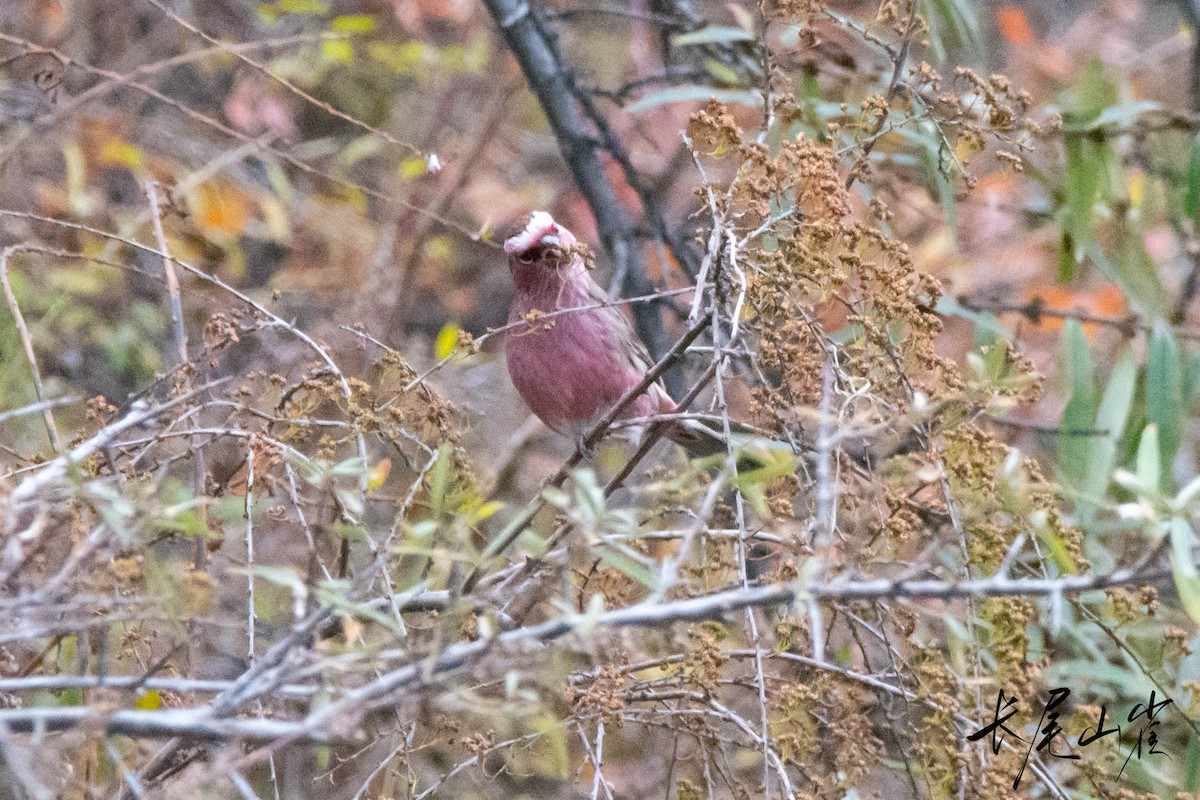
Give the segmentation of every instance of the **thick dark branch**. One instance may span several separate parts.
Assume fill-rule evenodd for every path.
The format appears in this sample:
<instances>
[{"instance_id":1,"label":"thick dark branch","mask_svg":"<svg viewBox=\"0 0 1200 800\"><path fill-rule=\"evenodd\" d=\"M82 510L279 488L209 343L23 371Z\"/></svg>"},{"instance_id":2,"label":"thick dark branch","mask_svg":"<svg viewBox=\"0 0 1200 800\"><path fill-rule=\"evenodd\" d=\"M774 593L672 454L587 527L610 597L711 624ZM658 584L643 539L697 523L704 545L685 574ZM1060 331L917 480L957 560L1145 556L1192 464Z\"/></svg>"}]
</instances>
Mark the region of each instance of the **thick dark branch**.
<instances>
[{"instance_id":1,"label":"thick dark branch","mask_svg":"<svg viewBox=\"0 0 1200 800\"><path fill-rule=\"evenodd\" d=\"M622 295L629 296L651 294L654 288L647 277L633 222L623 208L598 152L600 147L594 132L589 129L567 77L559 65L558 54L539 29L528 3L523 0L484 0L484 4L520 65L527 81L548 119L574 179L595 217L603 244L614 263L615 273L622 276ZM656 359L668 350L670 344L663 323L659 304L645 304L634 309L634 320L638 333ZM675 397L682 388L682 372L676 367L665 376L668 388Z\"/></svg>"},{"instance_id":2,"label":"thick dark branch","mask_svg":"<svg viewBox=\"0 0 1200 800\"><path fill-rule=\"evenodd\" d=\"M698 259L687 241L681 240L671 232L661 211L656 194L643 183L622 143L603 114L598 108L592 95L575 81L573 73L563 61L553 30L548 28L536 15L532 15L533 22L554 59L557 71L563 76L565 83L575 98L583 114L591 123L598 135L599 144L619 165L627 183L638 195L643 207L643 212L654 235L667 247L686 273L694 278L698 270ZM624 284L625 275L619 274L614 276L619 284Z\"/></svg>"}]
</instances>

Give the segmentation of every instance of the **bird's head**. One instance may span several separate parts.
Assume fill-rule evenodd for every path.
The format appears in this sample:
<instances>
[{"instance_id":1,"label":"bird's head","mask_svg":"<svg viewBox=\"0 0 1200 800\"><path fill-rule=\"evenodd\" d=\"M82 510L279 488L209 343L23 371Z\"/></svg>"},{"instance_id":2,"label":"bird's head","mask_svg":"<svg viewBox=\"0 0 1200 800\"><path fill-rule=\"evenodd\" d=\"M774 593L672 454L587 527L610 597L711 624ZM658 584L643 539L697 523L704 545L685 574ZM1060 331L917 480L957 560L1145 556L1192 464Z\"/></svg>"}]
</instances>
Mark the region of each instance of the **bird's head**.
<instances>
[{"instance_id":1,"label":"bird's head","mask_svg":"<svg viewBox=\"0 0 1200 800\"><path fill-rule=\"evenodd\" d=\"M518 283L539 283L548 279L553 275L561 275L561 268L571 264L580 254L580 247L574 235L554 220L546 211L535 211L522 231L504 242L504 249L509 258L510 269Z\"/></svg>"}]
</instances>

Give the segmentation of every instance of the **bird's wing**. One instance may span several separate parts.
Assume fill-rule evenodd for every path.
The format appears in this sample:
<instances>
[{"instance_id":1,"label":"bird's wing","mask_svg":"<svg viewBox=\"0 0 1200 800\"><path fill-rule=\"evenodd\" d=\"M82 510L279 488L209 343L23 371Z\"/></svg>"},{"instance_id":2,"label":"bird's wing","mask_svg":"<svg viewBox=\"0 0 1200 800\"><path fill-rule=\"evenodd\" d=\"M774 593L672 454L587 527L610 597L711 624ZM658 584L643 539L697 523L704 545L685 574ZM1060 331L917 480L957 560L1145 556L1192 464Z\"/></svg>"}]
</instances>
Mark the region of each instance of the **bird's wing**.
<instances>
[{"instance_id":1,"label":"bird's wing","mask_svg":"<svg viewBox=\"0 0 1200 800\"><path fill-rule=\"evenodd\" d=\"M646 348L641 341L626 315L618 308L612 305L607 293L590 275L586 273L587 285L587 303L602 305L598 312L607 315L611 320L611 328L621 356L632 370L643 376L650 370L654 362Z\"/></svg>"}]
</instances>

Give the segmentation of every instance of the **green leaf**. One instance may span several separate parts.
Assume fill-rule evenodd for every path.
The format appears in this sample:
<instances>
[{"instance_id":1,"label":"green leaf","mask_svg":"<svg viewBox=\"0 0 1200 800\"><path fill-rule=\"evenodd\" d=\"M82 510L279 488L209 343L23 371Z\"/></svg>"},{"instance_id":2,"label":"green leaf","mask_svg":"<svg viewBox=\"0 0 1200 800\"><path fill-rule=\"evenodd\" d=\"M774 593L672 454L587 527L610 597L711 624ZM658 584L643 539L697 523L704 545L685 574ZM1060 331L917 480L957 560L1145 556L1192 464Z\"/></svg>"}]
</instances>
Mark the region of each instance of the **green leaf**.
<instances>
[{"instance_id":1,"label":"green leaf","mask_svg":"<svg viewBox=\"0 0 1200 800\"><path fill-rule=\"evenodd\" d=\"M1105 65L1097 58L1093 58L1088 64L1076 84L1069 91L1064 105L1069 108L1065 120L1067 124L1075 124L1096 118L1105 109L1118 103L1118 87L1105 75Z\"/></svg>"},{"instance_id":2,"label":"green leaf","mask_svg":"<svg viewBox=\"0 0 1200 800\"><path fill-rule=\"evenodd\" d=\"M1154 424L1149 424L1144 427L1139 442L1136 459L1136 474L1139 484L1146 489L1155 490L1160 486L1161 475L1160 452L1158 426Z\"/></svg>"},{"instance_id":3,"label":"green leaf","mask_svg":"<svg viewBox=\"0 0 1200 800\"><path fill-rule=\"evenodd\" d=\"M1184 368L1184 372L1182 396L1182 413L1189 416L1195 407L1197 396L1200 392L1200 353L1195 353L1189 357Z\"/></svg>"},{"instance_id":4,"label":"green leaf","mask_svg":"<svg viewBox=\"0 0 1200 800\"><path fill-rule=\"evenodd\" d=\"M1058 279L1066 284L1074 281L1077 273L1077 262L1075 256L1075 244L1067 225L1067 216L1064 212L1058 216L1063 227L1060 239Z\"/></svg>"},{"instance_id":5,"label":"green leaf","mask_svg":"<svg viewBox=\"0 0 1200 800\"><path fill-rule=\"evenodd\" d=\"M1186 189L1184 199L1184 208L1187 215L1195 221L1200 221L1200 133L1197 133L1191 144L1186 180Z\"/></svg>"},{"instance_id":6,"label":"green leaf","mask_svg":"<svg viewBox=\"0 0 1200 800\"><path fill-rule=\"evenodd\" d=\"M658 591L661 585L657 575L647 567L625 553L616 550L604 549L599 554L601 562L653 591Z\"/></svg>"},{"instance_id":7,"label":"green leaf","mask_svg":"<svg viewBox=\"0 0 1200 800\"><path fill-rule=\"evenodd\" d=\"M330 474L341 476L350 476L357 477L363 473L367 468L365 461L360 456L353 456L333 466L330 470Z\"/></svg>"},{"instance_id":8,"label":"green leaf","mask_svg":"<svg viewBox=\"0 0 1200 800\"><path fill-rule=\"evenodd\" d=\"M1095 240L1091 241L1085 249L1087 255L1106 277L1119 284L1127 296L1156 318L1165 317L1171 304L1165 288L1162 284L1158 269L1146 251L1144 236L1141 231L1125 226L1121 232L1123 251L1117 259L1110 259Z\"/></svg>"},{"instance_id":9,"label":"green leaf","mask_svg":"<svg viewBox=\"0 0 1200 800\"><path fill-rule=\"evenodd\" d=\"M1187 752L1183 760L1184 768L1184 781L1183 790L1194 793L1200 786L1200 737L1190 736Z\"/></svg>"},{"instance_id":10,"label":"green leaf","mask_svg":"<svg viewBox=\"0 0 1200 800\"><path fill-rule=\"evenodd\" d=\"M1192 558L1192 548L1194 540L1194 533L1188 521L1181 516L1172 517L1170 525L1172 571L1180 598L1185 610L1194 621L1200 622L1200 575Z\"/></svg>"},{"instance_id":11,"label":"green leaf","mask_svg":"<svg viewBox=\"0 0 1200 800\"><path fill-rule=\"evenodd\" d=\"M347 166L356 164L364 159L375 155L383 148L383 144L377 136L367 134L353 139L344 147L339 155L341 162Z\"/></svg>"},{"instance_id":12,"label":"green leaf","mask_svg":"<svg viewBox=\"0 0 1200 800\"><path fill-rule=\"evenodd\" d=\"M1086 473L1091 436L1082 433L1091 429L1096 413L1096 377L1089 344L1079 321L1071 319L1064 323L1061 342L1064 373L1069 383L1070 393L1060 424L1064 434L1058 441L1059 466L1064 476L1075 486L1081 486Z\"/></svg>"},{"instance_id":13,"label":"green leaf","mask_svg":"<svg viewBox=\"0 0 1200 800\"><path fill-rule=\"evenodd\" d=\"M1089 516L1106 494L1116 462L1117 452L1131 409L1137 382L1137 366L1131 349L1127 345L1114 368L1096 414L1095 429L1105 432L1088 438L1089 446L1080 510L1085 516Z\"/></svg>"},{"instance_id":14,"label":"green leaf","mask_svg":"<svg viewBox=\"0 0 1200 800\"><path fill-rule=\"evenodd\" d=\"M672 46L679 47L693 45L715 43L725 44L737 41L755 41L756 37L753 33L740 28L719 26L712 26L671 37Z\"/></svg>"},{"instance_id":15,"label":"green leaf","mask_svg":"<svg viewBox=\"0 0 1200 800\"><path fill-rule=\"evenodd\" d=\"M587 527L595 527L604 516L606 509L606 500L602 488L597 481L595 472L588 468L580 468L574 472L572 478L574 501L575 506L583 518Z\"/></svg>"},{"instance_id":16,"label":"green leaf","mask_svg":"<svg viewBox=\"0 0 1200 800\"><path fill-rule=\"evenodd\" d=\"M740 76L734 69L723 63L713 58L709 58L704 60L704 65L707 72L718 82L735 85L741 83Z\"/></svg>"},{"instance_id":17,"label":"green leaf","mask_svg":"<svg viewBox=\"0 0 1200 800\"><path fill-rule=\"evenodd\" d=\"M439 448L437 459L426 478L426 486L428 494L428 502L431 518L440 522L448 511L448 495L451 483L451 468L453 460L453 453L448 445L444 444Z\"/></svg>"},{"instance_id":18,"label":"green leaf","mask_svg":"<svg viewBox=\"0 0 1200 800\"><path fill-rule=\"evenodd\" d=\"M351 514L357 517L361 515L364 509L364 505L357 489L351 489L347 487L334 487L334 494L342 507Z\"/></svg>"},{"instance_id":19,"label":"green leaf","mask_svg":"<svg viewBox=\"0 0 1200 800\"><path fill-rule=\"evenodd\" d=\"M535 766L537 775L558 780L566 780L570 774L571 758L567 741L566 726L552 713L545 711L529 718L527 723L531 730L541 735L536 753L531 753L531 766Z\"/></svg>"},{"instance_id":20,"label":"green leaf","mask_svg":"<svg viewBox=\"0 0 1200 800\"><path fill-rule=\"evenodd\" d=\"M178 532L188 536L207 539L217 539L221 536L220 532L212 529L206 522L203 516L195 508L169 509L161 516L155 520L159 528Z\"/></svg>"},{"instance_id":21,"label":"green leaf","mask_svg":"<svg viewBox=\"0 0 1200 800\"><path fill-rule=\"evenodd\" d=\"M966 0L935 0L935 5L938 11L944 18L954 33L956 41L975 56L981 56L983 52L982 39L977 14L976 5Z\"/></svg>"},{"instance_id":22,"label":"green leaf","mask_svg":"<svg viewBox=\"0 0 1200 800\"><path fill-rule=\"evenodd\" d=\"M1104 171L1104 161L1094 142L1085 136L1068 134L1064 138L1066 212L1066 229L1074 248L1072 255L1077 263L1081 261L1087 248L1092 243L1092 220L1093 208Z\"/></svg>"},{"instance_id":23,"label":"green leaf","mask_svg":"<svg viewBox=\"0 0 1200 800\"><path fill-rule=\"evenodd\" d=\"M946 59L947 43L956 44L968 50L973 57L983 56L979 24L971 4L963 0L921 0L919 7L921 15L928 24L929 49L935 63Z\"/></svg>"},{"instance_id":24,"label":"green leaf","mask_svg":"<svg viewBox=\"0 0 1200 800\"><path fill-rule=\"evenodd\" d=\"M1153 112L1161 109L1161 104L1150 101L1130 101L1106 107L1089 120L1085 121L1072 122L1064 124L1063 130L1068 133L1081 133L1097 131L1109 125L1132 122L1143 113Z\"/></svg>"},{"instance_id":25,"label":"green leaf","mask_svg":"<svg viewBox=\"0 0 1200 800\"><path fill-rule=\"evenodd\" d=\"M720 102L737 104L754 107L762 107L762 97L757 91L718 89L705 86L689 85L669 88L647 94L624 108L629 113L636 113L659 105L671 103L705 101L711 98Z\"/></svg>"},{"instance_id":26,"label":"green leaf","mask_svg":"<svg viewBox=\"0 0 1200 800\"><path fill-rule=\"evenodd\" d=\"M1161 475L1169 479L1171 463L1179 444L1183 417L1182 401L1183 397L1181 359L1180 348L1170 329L1165 324L1157 323L1154 328L1149 345L1145 382L1145 413L1147 421L1157 425L1160 457Z\"/></svg>"}]
</instances>

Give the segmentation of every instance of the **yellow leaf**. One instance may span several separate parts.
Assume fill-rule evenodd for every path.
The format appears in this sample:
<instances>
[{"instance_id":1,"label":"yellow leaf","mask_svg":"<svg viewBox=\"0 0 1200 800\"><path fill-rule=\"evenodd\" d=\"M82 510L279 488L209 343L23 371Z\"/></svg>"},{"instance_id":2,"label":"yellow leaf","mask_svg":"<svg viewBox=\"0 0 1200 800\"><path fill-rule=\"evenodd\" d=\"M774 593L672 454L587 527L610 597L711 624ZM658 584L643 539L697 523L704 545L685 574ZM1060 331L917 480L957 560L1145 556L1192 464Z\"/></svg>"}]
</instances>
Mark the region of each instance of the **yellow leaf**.
<instances>
[{"instance_id":1,"label":"yellow leaf","mask_svg":"<svg viewBox=\"0 0 1200 800\"><path fill-rule=\"evenodd\" d=\"M68 201L73 212L85 217L91 213L93 204L87 190L87 167L85 154L80 146L74 143L68 143L63 146L64 161L66 166L66 182L68 193Z\"/></svg>"},{"instance_id":2,"label":"yellow leaf","mask_svg":"<svg viewBox=\"0 0 1200 800\"><path fill-rule=\"evenodd\" d=\"M362 33L369 32L375 29L375 20L370 15L346 15L335 18L332 22L331 29L336 32L349 33Z\"/></svg>"},{"instance_id":3,"label":"yellow leaf","mask_svg":"<svg viewBox=\"0 0 1200 800\"><path fill-rule=\"evenodd\" d=\"M342 616L340 622L345 643L349 648L356 644L365 627L361 623L349 616Z\"/></svg>"},{"instance_id":4,"label":"yellow leaf","mask_svg":"<svg viewBox=\"0 0 1200 800\"><path fill-rule=\"evenodd\" d=\"M453 323L447 323L441 330L436 338L435 349L435 358L441 360L450 356L454 351L457 344L459 328Z\"/></svg>"},{"instance_id":5,"label":"yellow leaf","mask_svg":"<svg viewBox=\"0 0 1200 800\"><path fill-rule=\"evenodd\" d=\"M569 774L570 764L565 729L556 716L547 711L534 716L527 721L528 727L542 735L527 755L528 761L524 766L533 774L564 780Z\"/></svg>"},{"instance_id":6,"label":"yellow leaf","mask_svg":"<svg viewBox=\"0 0 1200 800\"><path fill-rule=\"evenodd\" d=\"M147 690L135 701L135 708L139 710L156 710L162 707L163 704L161 696L156 690Z\"/></svg>"},{"instance_id":7,"label":"yellow leaf","mask_svg":"<svg viewBox=\"0 0 1200 800\"><path fill-rule=\"evenodd\" d=\"M1133 208L1140 208L1143 204L1145 192L1145 174L1140 170L1132 170L1129 175L1128 180L1128 188L1130 204Z\"/></svg>"},{"instance_id":8,"label":"yellow leaf","mask_svg":"<svg viewBox=\"0 0 1200 800\"><path fill-rule=\"evenodd\" d=\"M428 170L426 160L423 158L415 157L404 160L400 166L400 175L402 179L409 180L420 176L426 174Z\"/></svg>"},{"instance_id":9,"label":"yellow leaf","mask_svg":"<svg viewBox=\"0 0 1200 800\"><path fill-rule=\"evenodd\" d=\"M385 483L390 473L393 464L389 458L384 458L375 464L368 472L368 489L371 490L377 489Z\"/></svg>"},{"instance_id":10,"label":"yellow leaf","mask_svg":"<svg viewBox=\"0 0 1200 800\"><path fill-rule=\"evenodd\" d=\"M431 260L440 261L449 260L453 255L453 248L448 238L444 236L434 236L429 239L425 246L425 256Z\"/></svg>"},{"instance_id":11,"label":"yellow leaf","mask_svg":"<svg viewBox=\"0 0 1200 800\"><path fill-rule=\"evenodd\" d=\"M471 518L472 524L479 523L493 515L498 511L503 508L503 504L495 501L490 501L482 504L472 513Z\"/></svg>"},{"instance_id":12,"label":"yellow leaf","mask_svg":"<svg viewBox=\"0 0 1200 800\"><path fill-rule=\"evenodd\" d=\"M145 163L145 157L143 152L133 145L116 138L112 138L105 142L102 148L100 156L100 164L107 165L125 166L132 171L137 172L143 168Z\"/></svg>"},{"instance_id":13,"label":"yellow leaf","mask_svg":"<svg viewBox=\"0 0 1200 800\"><path fill-rule=\"evenodd\" d=\"M265 194L260 200L260 206L264 224L270 236L277 241L282 241L288 238L290 230L290 223L287 210L283 204L273 196Z\"/></svg>"},{"instance_id":14,"label":"yellow leaf","mask_svg":"<svg viewBox=\"0 0 1200 800\"><path fill-rule=\"evenodd\" d=\"M326 41L322 43L322 53L327 60L349 63L353 61L354 49L352 45L348 42L337 40L332 41Z\"/></svg>"},{"instance_id":15,"label":"yellow leaf","mask_svg":"<svg viewBox=\"0 0 1200 800\"><path fill-rule=\"evenodd\" d=\"M285 13L318 15L323 14L328 12L328 4L322 0L278 0L277 5L280 12Z\"/></svg>"}]
</instances>

